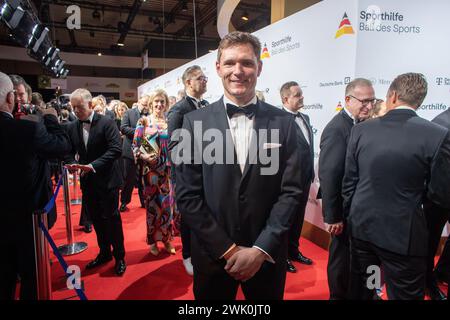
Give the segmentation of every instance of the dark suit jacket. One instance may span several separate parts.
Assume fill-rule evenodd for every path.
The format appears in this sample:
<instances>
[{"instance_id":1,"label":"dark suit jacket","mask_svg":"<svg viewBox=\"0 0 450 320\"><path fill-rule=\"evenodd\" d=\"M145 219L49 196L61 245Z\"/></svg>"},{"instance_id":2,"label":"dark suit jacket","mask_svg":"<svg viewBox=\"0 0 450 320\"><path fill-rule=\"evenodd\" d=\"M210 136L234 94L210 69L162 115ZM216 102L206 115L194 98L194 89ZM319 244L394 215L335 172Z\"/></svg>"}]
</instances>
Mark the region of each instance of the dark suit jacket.
<instances>
[{"instance_id":1,"label":"dark suit jacket","mask_svg":"<svg viewBox=\"0 0 450 320\"><path fill-rule=\"evenodd\" d=\"M428 197L431 200L437 205L443 208L450 209L450 184L448 180L446 180L450 175L450 167L447 162L450 157L450 151L447 144L443 144L441 150L436 159L432 172L432 181L436 182L429 186ZM446 128L450 131L450 108L437 116L431 121L436 123ZM447 195L443 197L440 195Z\"/></svg>"},{"instance_id":2,"label":"dark suit jacket","mask_svg":"<svg viewBox=\"0 0 450 320\"><path fill-rule=\"evenodd\" d=\"M106 109L105 110L105 116L113 120L117 119L116 118L115 113L113 111Z\"/></svg>"},{"instance_id":3,"label":"dark suit jacket","mask_svg":"<svg viewBox=\"0 0 450 320\"><path fill-rule=\"evenodd\" d=\"M222 99L204 108L190 113L184 116L183 127L194 139L187 146L180 142L176 148L191 148L190 163L183 163L177 166L176 174L177 178L176 189L178 208L192 232L192 260L195 267L202 273L224 272L222 262L218 260L233 243L250 247L254 245L264 250L278 263L284 263L287 255L287 232L298 209L298 200L301 193L301 181L300 158L294 119L285 112L263 102L258 102L258 110L254 119L254 130L269 129L268 140L257 139L258 150L262 149L265 142L282 144L278 148L269 150L269 157L279 151L279 167L274 175L262 175L260 169L270 167L270 164L263 165L258 158L255 165L248 157L243 174L237 162L233 143L228 145L228 155L234 160L233 164L226 164L226 151L219 160L224 164L216 163L208 164L203 161L199 164L194 163L194 150L201 153L210 142L203 142L199 136L193 136L194 121L201 121L203 133L209 129L215 129L223 135L223 139L218 143L226 150L225 143L227 134L228 141L232 141L225 107ZM271 140L271 129L279 130L279 141Z\"/></svg>"},{"instance_id":4,"label":"dark suit jacket","mask_svg":"<svg viewBox=\"0 0 450 320\"><path fill-rule=\"evenodd\" d=\"M124 136L122 147L122 156L129 159L135 159L132 150L132 144L137 123L141 116L138 108L132 108L134 109L127 110L123 117L121 123L120 130Z\"/></svg>"},{"instance_id":5,"label":"dark suit jacket","mask_svg":"<svg viewBox=\"0 0 450 320\"><path fill-rule=\"evenodd\" d=\"M301 116L306 124L310 143L309 145L302 131L298 125L297 126L299 147L302 161L301 166L303 174L302 173L303 179L303 185L309 184L313 182L315 176L314 169L314 136L313 134L309 116L305 114L300 113Z\"/></svg>"},{"instance_id":6,"label":"dark suit jacket","mask_svg":"<svg viewBox=\"0 0 450 320\"><path fill-rule=\"evenodd\" d=\"M322 209L324 222L331 224L343 221L342 200L342 180L344 176L345 164L345 158L348 140L353 126L353 121L343 109L327 124L321 136L319 163L319 167L320 193L322 197Z\"/></svg>"},{"instance_id":7,"label":"dark suit jacket","mask_svg":"<svg viewBox=\"0 0 450 320\"><path fill-rule=\"evenodd\" d=\"M63 157L70 149L70 143L67 135L59 125L56 117L49 115L43 117L42 122L35 122L24 120L14 120L4 113L0 111L0 149L2 153L0 160L0 180L2 184L0 195L1 211L6 215L27 215L31 217L31 213L36 210L43 209L49 200L52 193L52 184L50 180L50 172L47 159Z\"/></svg>"},{"instance_id":8,"label":"dark suit jacket","mask_svg":"<svg viewBox=\"0 0 450 320\"><path fill-rule=\"evenodd\" d=\"M120 134L115 122L107 117L95 113L91 126L86 150L83 139L82 124L80 121L71 122L67 127L68 133L71 141L72 149L71 153L72 157L68 159L68 163L75 163L74 154L79 153L79 164L92 164L96 173L92 172L80 178L80 182L82 190L88 192L96 189L105 192L119 187L122 183L122 178L120 168L119 159L121 155L121 141Z\"/></svg>"},{"instance_id":9,"label":"dark suit jacket","mask_svg":"<svg viewBox=\"0 0 450 320\"><path fill-rule=\"evenodd\" d=\"M176 129L182 128L184 115L197 109L193 102L189 98L185 97L179 101L174 105L172 107L169 111L167 115L168 127L168 133L171 138ZM171 150L177 142L175 141L177 139L169 141L169 149Z\"/></svg>"},{"instance_id":10,"label":"dark suit jacket","mask_svg":"<svg viewBox=\"0 0 450 320\"><path fill-rule=\"evenodd\" d=\"M419 117L411 110L394 109L381 118L369 120L354 127L348 145L344 180L343 184L344 212L348 217L348 223L352 237L369 242L381 248L401 255L418 256L426 256L428 249L427 243L428 237L427 225L422 206L429 185L436 183L431 180L431 171L442 146L449 142L447 129ZM450 179L448 175L447 184Z\"/></svg>"}]
</instances>

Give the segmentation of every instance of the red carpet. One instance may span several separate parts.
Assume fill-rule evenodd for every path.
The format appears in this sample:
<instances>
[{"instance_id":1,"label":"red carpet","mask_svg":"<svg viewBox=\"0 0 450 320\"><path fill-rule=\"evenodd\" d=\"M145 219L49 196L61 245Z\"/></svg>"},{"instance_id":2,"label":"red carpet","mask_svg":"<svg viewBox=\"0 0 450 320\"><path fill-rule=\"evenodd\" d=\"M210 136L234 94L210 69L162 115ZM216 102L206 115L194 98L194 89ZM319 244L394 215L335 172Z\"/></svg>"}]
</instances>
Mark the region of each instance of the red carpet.
<instances>
[{"instance_id":1,"label":"red carpet","mask_svg":"<svg viewBox=\"0 0 450 320\"><path fill-rule=\"evenodd\" d=\"M145 223L145 209L140 208L137 193L134 193L132 202L129 206L130 211L122 213L122 217L125 240L127 271L122 277L117 277L113 271L114 261L94 270L85 271L86 264L98 254L95 232L87 234L79 230L78 224L81 205L71 206L75 241L85 241L88 245L88 249L80 254L64 257L69 265L76 265L80 267L86 295L89 300L146 299L162 299L167 300L180 299L189 300L193 299L192 284L192 277L186 274L182 263L180 238L176 236L173 243L177 251L177 255L170 255L163 250L162 244L160 244L161 254L156 258L149 252L149 248L145 241L146 228ZM295 263L299 271L295 274L288 273L285 294L285 299L328 299L328 291L326 277L326 270L327 252L306 239L301 239L302 253L314 260L313 266L307 266ZM66 280L63 270L52 253L52 278L53 296L54 300L69 299L77 299L75 291L66 289ZM66 243L66 235L64 209L61 192L57 202L58 210L58 219L56 225L51 229L51 234L58 246ZM241 291L237 298L244 299Z\"/></svg>"},{"instance_id":2,"label":"red carpet","mask_svg":"<svg viewBox=\"0 0 450 320\"><path fill-rule=\"evenodd\" d=\"M123 227L125 239L127 270L122 277L117 277L113 270L114 260L97 269L86 271L84 266L98 254L95 232L87 234L79 230L78 224L81 206L71 206L73 228L75 241L85 241L88 245L88 249L79 254L65 257L66 262L70 265L76 265L80 267L86 295L89 300L193 300L192 283L192 277L186 274L182 263L181 250L181 241L179 237L175 237L173 243L177 251L177 255L170 255L163 250L162 244L160 244L161 254L156 258L149 252L149 248L145 241L146 228L145 223L145 209L140 208L136 191L132 202L129 206L130 210L122 214ZM296 274L288 273L286 282L284 298L288 300L326 300L329 296L327 281L326 268L328 253L324 250L306 239L301 239L301 252L313 260L314 264L310 266L294 263L298 270ZM51 253L52 267L53 300L74 299L78 300L75 291L66 289L66 278L63 271L56 258ZM58 246L66 243L66 231L62 191L57 201L58 211L58 220L50 233ZM244 299L242 292L238 292L238 299ZM446 292L446 287L440 287Z\"/></svg>"}]
</instances>

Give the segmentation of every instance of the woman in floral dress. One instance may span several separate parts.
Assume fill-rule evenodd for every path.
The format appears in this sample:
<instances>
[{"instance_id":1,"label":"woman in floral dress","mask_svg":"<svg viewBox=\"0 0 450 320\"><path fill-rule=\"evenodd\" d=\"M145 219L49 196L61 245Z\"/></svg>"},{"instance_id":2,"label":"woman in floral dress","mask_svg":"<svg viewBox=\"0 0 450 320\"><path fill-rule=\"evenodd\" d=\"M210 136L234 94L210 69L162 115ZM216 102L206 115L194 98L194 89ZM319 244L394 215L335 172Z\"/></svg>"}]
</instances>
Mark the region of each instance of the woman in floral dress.
<instances>
[{"instance_id":1,"label":"woman in floral dress","mask_svg":"<svg viewBox=\"0 0 450 320\"><path fill-rule=\"evenodd\" d=\"M150 252L155 256L159 254L158 241L163 242L165 250L171 254L175 254L175 249L171 243L173 238L172 213L172 195L170 189L170 165L169 163L167 123L165 116L168 106L168 97L164 90L156 90L149 100L150 115L142 118L138 121L133 142L133 150L138 163L139 175L144 187L144 194L146 211L147 233L147 242L150 246Z\"/></svg>"}]
</instances>

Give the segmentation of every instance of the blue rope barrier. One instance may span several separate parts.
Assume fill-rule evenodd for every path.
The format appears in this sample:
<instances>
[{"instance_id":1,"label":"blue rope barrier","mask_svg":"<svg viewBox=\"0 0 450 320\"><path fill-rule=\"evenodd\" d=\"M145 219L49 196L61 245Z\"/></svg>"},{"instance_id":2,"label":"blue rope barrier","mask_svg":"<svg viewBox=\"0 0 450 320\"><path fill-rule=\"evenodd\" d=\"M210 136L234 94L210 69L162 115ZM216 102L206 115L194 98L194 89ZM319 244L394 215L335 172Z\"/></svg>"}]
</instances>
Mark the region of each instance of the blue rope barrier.
<instances>
[{"instance_id":1,"label":"blue rope barrier","mask_svg":"<svg viewBox=\"0 0 450 320\"><path fill-rule=\"evenodd\" d=\"M66 276L72 276L67 272L68 266L66 262L60 253L56 245L45 226L44 226L42 222L39 222L39 226L43 232L49 243L52 248L54 254L57 258L59 263L65 272ZM56 199L63 181L63 175L61 175L54 193L52 197L43 210L45 215L52 210L55 205ZM83 290L74 288L80 300L88 300Z\"/></svg>"}]
</instances>

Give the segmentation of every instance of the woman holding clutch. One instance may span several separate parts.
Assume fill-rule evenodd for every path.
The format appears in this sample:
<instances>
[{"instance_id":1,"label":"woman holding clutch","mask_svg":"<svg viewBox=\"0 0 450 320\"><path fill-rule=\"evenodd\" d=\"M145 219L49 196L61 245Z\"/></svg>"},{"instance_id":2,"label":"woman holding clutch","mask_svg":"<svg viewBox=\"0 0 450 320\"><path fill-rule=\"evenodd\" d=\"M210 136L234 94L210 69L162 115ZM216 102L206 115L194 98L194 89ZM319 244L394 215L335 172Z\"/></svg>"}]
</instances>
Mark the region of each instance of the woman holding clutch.
<instances>
[{"instance_id":1,"label":"woman holding clutch","mask_svg":"<svg viewBox=\"0 0 450 320\"><path fill-rule=\"evenodd\" d=\"M171 243L173 237L171 205L173 201L170 191L170 174L169 155L167 147L168 143L167 124L165 117L165 113L168 108L168 97L164 90L156 90L149 100L150 115L142 118L138 121L133 142L133 149L138 165L140 177L144 186L144 193L146 210L147 232L147 242L150 246L150 252L155 256L159 254L157 243L159 241L163 242L165 250L171 254L175 254L175 249Z\"/></svg>"}]
</instances>

